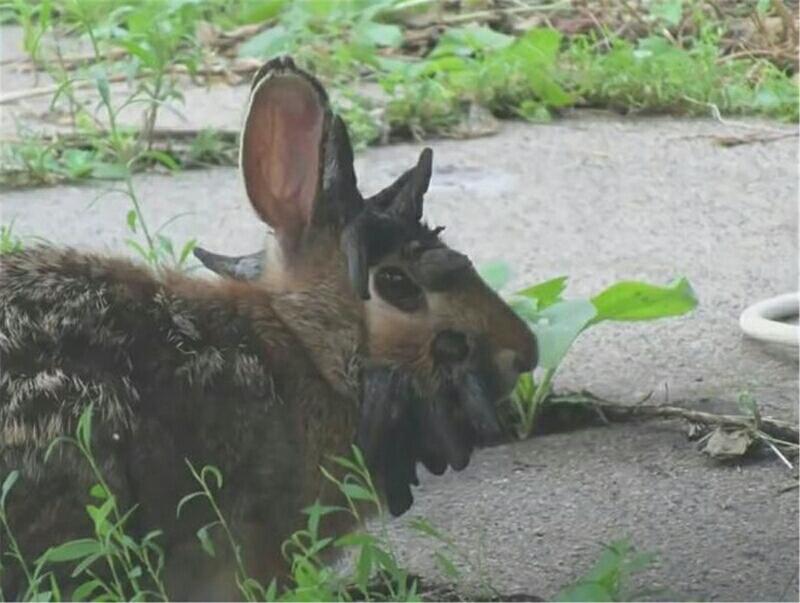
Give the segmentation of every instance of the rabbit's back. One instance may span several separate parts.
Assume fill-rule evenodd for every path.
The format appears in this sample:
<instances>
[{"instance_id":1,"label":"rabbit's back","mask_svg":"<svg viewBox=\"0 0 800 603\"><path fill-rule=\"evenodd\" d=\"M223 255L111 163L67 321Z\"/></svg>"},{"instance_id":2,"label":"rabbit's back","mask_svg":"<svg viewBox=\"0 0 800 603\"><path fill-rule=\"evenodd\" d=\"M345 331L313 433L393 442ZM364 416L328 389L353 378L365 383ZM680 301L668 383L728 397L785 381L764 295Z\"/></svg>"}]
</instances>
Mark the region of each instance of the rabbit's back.
<instances>
[{"instance_id":1,"label":"rabbit's back","mask_svg":"<svg viewBox=\"0 0 800 603\"><path fill-rule=\"evenodd\" d=\"M263 300L248 300L247 290L233 283L227 288L171 275L159 280L148 270L123 259L109 258L65 250L40 247L3 256L0 262L0 357L4 366L0 382L0 425L4 430L4 444L47 445L54 436L68 434L85 407L92 403L100 428L123 433L134 432L143 415L199 411L196 399L210 392L240 399L257 398L266 400L275 393L267 358L267 352L294 344L277 319L255 332L247 303L260 306L262 317L269 319L269 305ZM172 399L167 408L155 401L169 394ZM253 290L251 297L264 295Z\"/></svg>"},{"instance_id":2,"label":"rabbit's back","mask_svg":"<svg viewBox=\"0 0 800 603\"><path fill-rule=\"evenodd\" d=\"M106 479L124 506L139 504L135 519L142 529L164 528L167 547L195 540L194 531L210 518L199 504L180 525L174 522L177 500L195 489L184 460L199 466L213 463L225 474L225 488L220 495L223 511L245 539L256 538L266 549L260 557L262 564L302 519L298 511L321 493L318 465L324 453L344 453L353 437L354 421L348 407L321 378L296 337L271 306L268 293L245 283L211 283L171 274L162 279L128 261L41 247L0 257L0 475L21 468L22 479L9 500L13 525L24 526L20 541L31 553L81 533L74 526L89 526L83 510L93 478L85 461L64 445L45 463L44 453L55 436L73 434L79 416L90 403L93 408L92 448Z\"/></svg>"}]
</instances>

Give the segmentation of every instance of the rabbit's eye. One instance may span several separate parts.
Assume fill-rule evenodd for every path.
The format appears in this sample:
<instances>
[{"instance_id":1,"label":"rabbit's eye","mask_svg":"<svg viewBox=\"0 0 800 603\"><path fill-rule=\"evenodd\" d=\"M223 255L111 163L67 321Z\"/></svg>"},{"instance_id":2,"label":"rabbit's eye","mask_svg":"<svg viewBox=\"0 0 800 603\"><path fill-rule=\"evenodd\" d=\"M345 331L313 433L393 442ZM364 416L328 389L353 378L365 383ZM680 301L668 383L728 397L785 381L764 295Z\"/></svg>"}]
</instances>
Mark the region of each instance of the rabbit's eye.
<instances>
[{"instance_id":1,"label":"rabbit's eye","mask_svg":"<svg viewBox=\"0 0 800 603\"><path fill-rule=\"evenodd\" d=\"M375 274L374 281L377 292L382 298L402 311L411 312L418 310L423 305L423 294L421 289L401 270L395 267L383 267Z\"/></svg>"}]
</instances>

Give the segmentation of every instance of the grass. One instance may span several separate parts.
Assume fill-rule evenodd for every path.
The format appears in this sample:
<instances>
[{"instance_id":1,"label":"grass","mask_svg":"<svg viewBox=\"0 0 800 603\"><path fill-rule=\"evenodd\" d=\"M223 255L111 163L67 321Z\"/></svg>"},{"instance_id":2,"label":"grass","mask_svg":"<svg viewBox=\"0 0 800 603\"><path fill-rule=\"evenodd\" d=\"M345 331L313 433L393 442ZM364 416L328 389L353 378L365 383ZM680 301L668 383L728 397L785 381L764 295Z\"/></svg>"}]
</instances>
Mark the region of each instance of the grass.
<instances>
[{"instance_id":1,"label":"grass","mask_svg":"<svg viewBox=\"0 0 800 603\"><path fill-rule=\"evenodd\" d=\"M212 558L221 553L215 547L224 542L233 554L235 581L243 601L420 601L420 579L411 576L401 565L385 530L385 517L380 500L360 452L354 447L351 457L334 457L330 461L346 474L339 480L322 467L323 474L339 488L348 504L344 507L326 507L317 502L305 509L306 527L294 533L281 548L291 567L288 583L280 586L274 579L265 584L249 575L234 533L215 500L225 483L219 469L209 465L198 469L187 459L187 466L199 489L186 495L176 507L177 517L187 505L207 504L215 520L197 530L197 545ZM0 600L13 599L37 601L167 601L171 599L163 576L167 559L161 544L162 532L156 528L139 537L126 528L138 510L122 508L92 452L92 409L90 404L79 418L74 436L57 438L49 447L45 459L60 446L73 446L78 450L96 481L89 493L94 503L87 505L87 537L53 545L33 561L24 558L7 515L7 504L21 475L16 470L3 477L0 492L0 534L5 541L5 553L0 559L0 576L14 564L24 575L23 592L0 594ZM652 556L636 553L625 539L608 545L590 572L558 595L558 601L619 601L642 595L630 589L630 576L650 564ZM437 545L433 555L444 576L453 584L461 581L460 563L482 578L483 596L502 599L483 572L480 559L475 563L454 541L423 518L412 519L411 528ZM332 538L320 537L320 525L335 513L348 513L361 522L364 505L376 508L380 522L380 534L363 531ZM322 560L331 551L352 555L354 562L342 571L336 571ZM70 575L71 590L65 590L64 575ZM222 540L212 538L212 532L222 532Z\"/></svg>"},{"instance_id":2,"label":"grass","mask_svg":"<svg viewBox=\"0 0 800 603\"><path fill-rule=\"evenodd\" d=\"M794 122L798 121L798 85L791 73L764 57L728 53L730 27L700 0L650 2L649 11L634 15L646 28L637 36L627 38L606 28L568 36L549 26L533 26L518 32L476 22L448 25L421 50L409 47L406 23L431 11L435 3L419 0L284 1L184 2L126 0L99 2L95 0L11 0L0 15L23 26L25 49L38 68L47 72L57 84L50 108L63 114L71 125L72 135L45 140L28 131L4 146L0 185L7 187L92 179L125 179L126 173L156 166L170 170L212 163L235 162L235 141L205 132L193 143L176 148L154 137L160 111L180 109L186 78L202 78L202 68L212 62L227 61L198 31L236 31L236 27L270 24L234 45L237 57L267 59L286 52L323 78L333 93L334 104L348 123L356 148L397 137L463 136L476 106L500 118L546 121L573 107L600 107L625 112L701 115L758 115ZM89 60L73 65L62 47L77 37L91 49ZM760 2L745 8L759 22L774 16L770 3ZM121 126L119 113L131 107L142 110L140 124ZM93 86L97 105L87 105L77 91L79 86ZM375 83L383 93L379 98L363 95L364 83ZM112 84L122 78L130 82L123 92Z\"/></svg>"}]
</instances>

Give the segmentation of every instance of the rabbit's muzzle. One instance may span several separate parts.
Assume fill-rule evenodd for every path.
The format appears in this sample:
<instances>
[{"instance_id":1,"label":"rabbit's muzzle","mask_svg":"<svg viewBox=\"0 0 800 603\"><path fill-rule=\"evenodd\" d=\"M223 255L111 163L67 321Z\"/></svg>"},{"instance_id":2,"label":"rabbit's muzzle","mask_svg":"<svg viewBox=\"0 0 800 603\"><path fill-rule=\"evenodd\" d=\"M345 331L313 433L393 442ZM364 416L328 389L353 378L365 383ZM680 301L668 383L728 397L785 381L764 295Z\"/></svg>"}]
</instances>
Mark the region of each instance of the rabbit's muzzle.
<instances>
[{"instance_id":1,"label":"rabbit's muzzle","mask_svg":"<svg viewBox=\"0 0 800 603\"><path fill-rule=\"evenodd\" d=\"M435 336L431 344L431 356L439 385L439 398L450 401L464 417L468 426L474 434L475 443L481 445L493 443L502 438L502 431L497 415L497 403L511 394L521 373L533 369L536 358L536 341L531 333L528 339L528 345L519 350L504 348L495 351L486 337L445 329Z\"/></svg>"}]
</instances>

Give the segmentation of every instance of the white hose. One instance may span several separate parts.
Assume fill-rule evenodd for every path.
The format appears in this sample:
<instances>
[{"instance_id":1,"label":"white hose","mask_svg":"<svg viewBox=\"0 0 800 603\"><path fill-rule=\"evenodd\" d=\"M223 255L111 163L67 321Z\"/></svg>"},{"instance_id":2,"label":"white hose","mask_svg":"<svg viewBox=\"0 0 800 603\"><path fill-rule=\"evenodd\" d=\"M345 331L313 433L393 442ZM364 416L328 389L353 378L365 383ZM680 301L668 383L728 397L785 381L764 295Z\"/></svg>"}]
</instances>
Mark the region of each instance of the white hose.
<instances>
[{"instance_id":1,"label":"white hose","mask_svg":"<svg viewBox=\"0 0 800 603\"><path fill-rule=\"evenodd\" d=\"M767 299L752 305L741 314L739 321L740 326L746 335L760 340L796 346L800 345L800 326L788 324L779 320L798 316L800 312L800 293L794 292Z\"/></svg>"}]
</instances>

